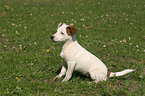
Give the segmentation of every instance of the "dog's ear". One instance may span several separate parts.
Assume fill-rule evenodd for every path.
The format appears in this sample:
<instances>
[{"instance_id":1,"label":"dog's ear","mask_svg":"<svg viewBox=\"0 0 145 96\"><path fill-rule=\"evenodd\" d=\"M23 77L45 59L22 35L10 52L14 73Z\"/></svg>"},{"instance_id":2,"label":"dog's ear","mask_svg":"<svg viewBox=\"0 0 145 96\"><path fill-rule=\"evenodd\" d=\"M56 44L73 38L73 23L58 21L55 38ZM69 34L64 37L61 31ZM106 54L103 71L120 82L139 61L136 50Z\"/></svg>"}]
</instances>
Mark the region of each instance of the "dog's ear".
<instances>
[{"instance_id":1,"label":"dog's ear","mask_svg":"<svg viewBox=\"0 0 145 96\"><path fill-rule=\"evenodd\" d=\"M71 26L68 26L66 29L67 33L69 36L77 34L76 33L77 29Z\"/></svg>"},{"instance_id":2,"label":"dog's ear","mask_svg":"<svg viewBox=\"0 0 145 96\"><path fill-rule=\"evenodd\" d=\"M58 26L58 28L65 24L66 23L59 23Z\"/></svg>"}]
</instances>

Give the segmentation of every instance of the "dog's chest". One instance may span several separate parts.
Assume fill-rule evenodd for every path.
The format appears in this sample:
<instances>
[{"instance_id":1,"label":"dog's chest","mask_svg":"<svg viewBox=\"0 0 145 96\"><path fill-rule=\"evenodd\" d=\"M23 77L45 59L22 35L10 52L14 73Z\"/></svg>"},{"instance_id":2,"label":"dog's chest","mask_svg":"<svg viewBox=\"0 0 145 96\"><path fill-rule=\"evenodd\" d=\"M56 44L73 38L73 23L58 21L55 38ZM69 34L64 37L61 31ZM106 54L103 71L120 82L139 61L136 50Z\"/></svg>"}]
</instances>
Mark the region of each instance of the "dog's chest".
<instances>
[{"instance_id":1,"label":"dog's chest","mask_svg":"<svg viewBox=\"0 0 145 96\"><path fill-rule=\"evenodd\" d=\"M61 58L62 58L66 60L73 60L71 59L75 58L75 56L76 50L74 48L70 48L68 49L62 50L60 54Z\"/></svg>"},{"instance_id":2,"label":"dog's chest","mask_svg":"<svg viewBox=\"0 0 145 96\"><path fill-rule=\"evenodd\" d=\"M71 52L70 52L66 50L62 50L60 54L61 58L66 59L71 58L72 55Z\"/></svg>"},{"instance_id":3,"label":"dog's chest","mask_svg":"<svg viewBox=\"0 0 145 96\"><path fill-rule=\"evenodd\" d=\"M61 58L65 57L63 56L64 54L63 49L60 54Z\"/></svg>"}]
</instances>

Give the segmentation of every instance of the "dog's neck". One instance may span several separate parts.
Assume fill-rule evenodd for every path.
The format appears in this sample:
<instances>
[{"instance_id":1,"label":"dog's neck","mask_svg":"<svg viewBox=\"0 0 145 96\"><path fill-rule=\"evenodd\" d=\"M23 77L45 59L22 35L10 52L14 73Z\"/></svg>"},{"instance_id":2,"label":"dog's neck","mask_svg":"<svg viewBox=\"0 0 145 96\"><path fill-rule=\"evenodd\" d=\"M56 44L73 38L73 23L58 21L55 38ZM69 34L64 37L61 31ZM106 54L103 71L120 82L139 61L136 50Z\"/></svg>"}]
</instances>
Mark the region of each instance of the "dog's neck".
<instances>
[{"instance_id":1,"label":"dog's neck","mask_svg":"<svg viewBox=\"0 0 145 96\"><path fill-rule=\"evenodd\" d=\"M62 48L65 49L67 47L71 44L77 42L76 37L75 35L72 35L72 38L62 43Z\"/></svg>"}]
</instances>

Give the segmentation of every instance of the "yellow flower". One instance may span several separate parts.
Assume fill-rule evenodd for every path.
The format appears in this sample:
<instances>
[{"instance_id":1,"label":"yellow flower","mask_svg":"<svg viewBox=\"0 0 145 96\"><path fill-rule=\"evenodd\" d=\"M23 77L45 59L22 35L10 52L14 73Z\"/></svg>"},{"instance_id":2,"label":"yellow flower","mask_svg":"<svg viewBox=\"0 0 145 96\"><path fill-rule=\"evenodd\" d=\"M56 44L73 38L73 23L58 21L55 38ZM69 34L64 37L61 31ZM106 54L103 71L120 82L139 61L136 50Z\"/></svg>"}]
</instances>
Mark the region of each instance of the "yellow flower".
<instances>
[{"instance_id":1,"label":"yellow flower","mask_svg":"<svg viewBox=\"0 0 145 96\"><path fill-rule=\"evenodd\" d=\"M46 52L50 52L50 50L46 50Z\"/></svg>"},{"instance_id":2,"label":"yellow flower","mask_svg":"<svg viewBox=\"0 0 145 96\"><path fill-rule=\"evenodd\" d=\"M108 85L111 87L111 84Z\"/></svg>"},{"instance_id":3,"label":"yellow flower","mask_svg":"<svg viewBox=\"0 0 145 96\"><path fill-rule=\"evenodd\" d=\"M15 79L19 80L19 78L17 76Z\"/></svg>"},{"instance_id":4,"label":"yellow flower","mask_svg":"<svg viewBox=\"0 0 145 96\"><path fill-rule=\"evenodd\" d=\"M0 28L1 30L1 26Z\"/></svg>"},{"instance_id":5,"label":"yellow flower","mask_svg":"<svg viewBox=\"0 0 145 96\"><path fill-rule=\"evenodd\" d=\"M2 92L3 94L7 94L7 92Z\"/></svg>"}]
</instances>

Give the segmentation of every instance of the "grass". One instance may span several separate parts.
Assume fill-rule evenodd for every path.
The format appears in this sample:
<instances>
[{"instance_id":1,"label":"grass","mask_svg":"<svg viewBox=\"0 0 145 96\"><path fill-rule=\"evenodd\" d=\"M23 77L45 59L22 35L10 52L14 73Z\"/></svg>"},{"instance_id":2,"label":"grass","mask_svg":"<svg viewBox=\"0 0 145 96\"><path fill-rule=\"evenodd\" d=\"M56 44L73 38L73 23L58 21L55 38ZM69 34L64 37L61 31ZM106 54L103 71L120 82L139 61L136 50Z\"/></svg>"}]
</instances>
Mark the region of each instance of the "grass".
<instances>
[{"instance_id":1,"label":"grass","mask_svg":"<svg viewBox=\"0 0 145 96\"><path fill-rule=\"evenodd\" d=\"M141 96L145 95L145 27L145 4L144 0L72 0L42 0L0 0L0 95L13 96L54 96L58 95L59 96L69 95L80 96L89 96L87 95L96 96L129 96ZM136 71L121 77L110 78L106 81L97 83L93 83L90 78L86 78L78 73L74 72L73 77L67 82L61 84L61 80L54 82L52 80L58 73L62 65L62 60L59 54L61 50L61 43L55 43L50 40L50 36L56 32L57 26L60 22L64 22L67 24L73 24L78 29L77 34L77 39L80 44L89 51L95 55L103 61L111 72L120 71L129 68L135 69ZM21 44L23 50L19 49ZM50 52L46 52L46 50L50 50Z\"/></svg>"}]
</instances>

